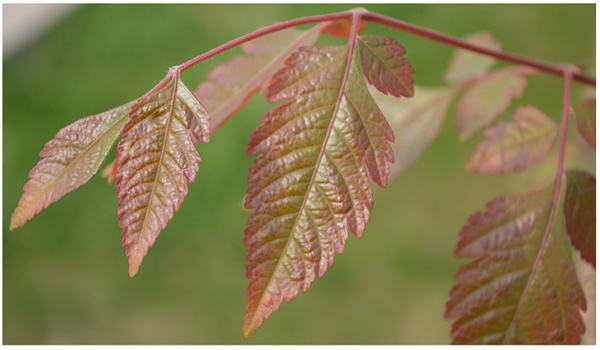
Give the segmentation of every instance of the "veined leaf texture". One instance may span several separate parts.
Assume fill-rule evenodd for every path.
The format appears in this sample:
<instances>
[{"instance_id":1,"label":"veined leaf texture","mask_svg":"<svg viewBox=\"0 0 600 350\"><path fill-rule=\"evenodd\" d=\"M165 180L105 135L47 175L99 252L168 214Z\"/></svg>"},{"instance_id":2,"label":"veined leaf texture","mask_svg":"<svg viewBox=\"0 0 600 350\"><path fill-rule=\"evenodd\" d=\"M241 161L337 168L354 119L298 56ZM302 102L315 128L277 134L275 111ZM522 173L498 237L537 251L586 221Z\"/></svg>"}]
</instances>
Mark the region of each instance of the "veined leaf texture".
<instances>
[{"instance_id":1,"label":"veined leaf texture","mask_svg":"<svg viewBox=\"0 0 600 350\"><path fill-rule=\"evenodd\" d=\"M257 92L264 92L268 87L272 75L282 68L285 61L293 51L297 50L300 46L313 45L318 39L323 25L319 25L305 32L291 28L276 32L248 42L242 45L243 52L253 56L247 57L237 56L229 62L219 66L209 73L209 81L199 85L195 93L198 98L210 113L213 132L221 126L239 110Z\"/></svg>"},{"instance_id":2,"label":"veined leaf texture","mask_svg":"<svg viewBox=\"0 0 600 350\"><path fill-rule=\"evenodd\" d=\"M210 142L210 119L207 112L194 95L180 79L178 73L161 83L147 95L141 98L132 108L129 121L124 128L117 152L117 163L121 164L117 173L117 195L120 200L118 210L120 226L124 229L122 239L129 261L129 275L134 276L137 272L142 260L160 233L171 219L174 211L178 210L187 194L187 182L194 182L200 161L200 157L195 147L195 142Z\"/></svg>"},{"instance_id":3,"label":"veined leaf texture","mask_svg":"<svg viewBox=\"0 0 600 350\"><path fill-rule=\"evenodd\" d=\"M462 96L457 105L457 124L460 130L460 141L466 141L483 127L494 121L495 118L506 111L509 107L512 100L521 97L525 90L527 84L527 80L523 75L505 72L500 72L494 78L479 84L471 88Z\"/></svg>"},{"instance_id":4,"label":"veined leaf texture","mask_svg":"<svg viewBox=\"0 0 600 350\"><path fill-rule=\"evenodd\" d=\"M128 119L128 113L134 102L132 102L100 114L84 118L64 128L58 132L54 139L48 142L40 154L43 159L33 168L29 174L30 179L24 187L24 192L11 218L11 230L22 227L39 212L61 198L67 193L76 189L87 182L96 173L118 138Z\"/></svg>"},{"instance_id":5,"label":"veined leaf texture","mask_svg":"<svg viewBox=\"0 0 600 350\"><path fill-rule=\"evenodd\" d=\"M247 277L251 279L247 293L248 306L244 323L244 337L250 338L269 316L280 307L283 301L290 302L302 291L308 290L316 275L321 277L334 262L335 252L342 253L350 230L358 237L362 236L373 205L373 195L368 175L380 186L385 187L390 170L389 163L393 162L393 152L389 143L395 139L392 130L368 91L361 69L355 57L352 42L348 46L302 47L286 61L286 66L275 75L267 95L269 102L289 101L267 112L260 127L254 131L248 149L249 154L259 154L250 170L246 207L254 210L250 216L243 243L249 247L247 255ZM413 72L408 63L397 59L404 53L398 43L377 38L368 38L363 40L380 43L378 49L387 55L378 55L369 50L362 53L363 71L368 71L373 82L388 84L393 80L410 81L405 75ZM384 65L392 70L380 69Z\"/></svg>"},{"instance_id":6,"label":"veined leaf texture","mask_svg":"<svg viewBox=\"0 0 600 350\"><path fill-rule=\"evenodd\" d=\"M555 215L555 222L549 223L555 185L542 190L522 195L512 195L495 198L487 204L486 210L473 214L462 230L456 252L458 257L473 259L461 266L456 276L459 283L450 291L450 299L446 306L446 318L454 320L451 333L453 344L578 344L585 329L580 310L586 310L586 301L574 267L561 215ZM543 238L548 224L553 225L544 246Z\"/></svg>"},{"instance_id":7,"label":"veined leaf texture","mask_svg":"<svg viewBox=\"0 0 600 350\"><path fill-rule=\"evenodd\" d=\"M575 248L580 251L582 258L589 262L595 267L596 265L596 181L594 176L586 172L578 170L566 170L565 175L567 181L566 192L564 199L564 212L566 228L572 243Z\"/></svg>"},{"instance_id":8,"label":"veined leaf texture","mask_svg":"<svg viewBox=\"0 0 600 350\"><path fill-rule=\"evenodd\" d=\"M484 131L486 140L479 144L475 152L469 160L467 167L468 171L497 175L506 174L510 172L521 172L525 171L545 158L551 150L558 134L558 126L548 116L538 109L532 106L518 108L514 115L515 123L500 122Z\"/></svg>"},{"instance_id":9,"label":"veined leaf texture","mask_svg":"<svg viewBox=\"0 0 600 350\"><path fill-rule=\"evenodd\" d=\"M574 117L575 125L577 130L584 140L590 147L595 148L596 142L596 101L595 97L586 100L574 108Z\"/></svg>"}]
</instances>

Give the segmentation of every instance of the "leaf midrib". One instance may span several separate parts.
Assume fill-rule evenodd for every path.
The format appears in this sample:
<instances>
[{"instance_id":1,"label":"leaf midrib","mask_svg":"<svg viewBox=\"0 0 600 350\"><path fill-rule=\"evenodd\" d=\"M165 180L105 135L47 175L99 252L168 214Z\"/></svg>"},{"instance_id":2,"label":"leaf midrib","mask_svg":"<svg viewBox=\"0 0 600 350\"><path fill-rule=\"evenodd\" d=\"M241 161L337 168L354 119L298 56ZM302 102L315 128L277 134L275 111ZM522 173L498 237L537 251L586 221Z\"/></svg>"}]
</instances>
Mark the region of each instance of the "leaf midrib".
<instances>
[{"instance_id":1,"label":"leaf midrib","mask_svg":"<svg viewBox=\"0 0 600 350\"><path fill-rule=\"evenodd\" d=\"M346 64L345 71L340 88L340 92L336 101L330 124L323 141L323 146L315 164L315 170L307 188L307 191L302 204L298 211L298 215L295 222L290 231L290 236L282 252L285 252L288 248L290 243L293 239L293 233L296 229L301 215L304 210L313 185L320 166L323 155L325 154L326 144L332 131L341 102L345 93L345 89L350 73L351 66L356 39L351 37L348 47L348 52L346 56ZM276 274L283 260L283 255L279 259L271 277L269 278L269 282L265 288L263 293L252 317L250 325L253 325L258 312L263 304L264 297L268 292ZM327 65L323 66L316 70L317 71L343 59L344 57L339 58L341 59L337 59ZM306 76L310 76L312 73Z\"/></svg>"}]
</instances>

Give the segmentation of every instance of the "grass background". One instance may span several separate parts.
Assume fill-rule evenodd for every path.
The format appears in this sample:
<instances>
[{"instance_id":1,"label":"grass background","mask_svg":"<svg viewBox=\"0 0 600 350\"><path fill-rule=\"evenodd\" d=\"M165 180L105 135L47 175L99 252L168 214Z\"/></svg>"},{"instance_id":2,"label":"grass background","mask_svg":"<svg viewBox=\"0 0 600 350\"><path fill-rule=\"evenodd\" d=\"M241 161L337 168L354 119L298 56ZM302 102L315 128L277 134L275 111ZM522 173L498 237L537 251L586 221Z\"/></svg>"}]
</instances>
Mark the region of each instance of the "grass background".
<instances>
[{"instance_id":1,"label":"grass background","mask_svg":"<svg viewBox=\"0 0 600 350\"><path fill-rule=\"evenodd\" d=\"M130 280L116 212L118 203L114 188L99 176L48 208L16 233L8 230L11 215L21 195L29 170L37 163L39 152L58 130L80 118L107 110L143 95L164 77L169 68L262 26L299 17L342 11L362 5L89 5L83 6L34 43L3 64L3 344L448 344L451 322L443 320L444 305L460 262L453 254L460 229L469 216L495 196L526 191L551 182L556 166L555 149L549 158L526 173L496 178L465 173L464 165L482 136L459 144L454 119L449 117L442 132L421 160L384 189L375 188L375 207L363 238L350 237L345 252L323 278L314 282L310 290L276 312L249 342L242 339L242 326L246 304L245 254L242 239L249 212L242 209L248 170L254 159L244 154L252 130L257 127L264 112L272 107L257 97L213 137L212 144L197 146L203 159L195 183L191 185L185 203L151 249L138 274ZM595 5L363 5L366 9L458 37L484 30L490 30L507 51L555 63L575 63L595 73ZM396 37L406 48L419 85L439 86L453 48L372 24L365 33ZM562 102L562 80L554 76L532 77L524 97L511 107L533 104L559 122ZM567 164L595 172L595 156L571 133ZM193 90L213 67L231 59L236 51L213 58L181 76ZM588 91L576 83L572 101L579 102Z\"/></svg>"}]
</instances>

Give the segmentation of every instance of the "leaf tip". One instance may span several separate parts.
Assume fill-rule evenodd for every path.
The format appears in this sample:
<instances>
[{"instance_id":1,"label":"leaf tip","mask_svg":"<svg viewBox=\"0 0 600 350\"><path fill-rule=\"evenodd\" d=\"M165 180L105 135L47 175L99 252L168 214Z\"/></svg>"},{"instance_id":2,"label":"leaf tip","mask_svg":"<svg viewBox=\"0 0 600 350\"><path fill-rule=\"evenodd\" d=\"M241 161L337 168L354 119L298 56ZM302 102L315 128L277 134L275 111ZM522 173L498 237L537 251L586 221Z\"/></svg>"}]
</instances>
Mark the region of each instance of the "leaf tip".
<instances>
[{"instance_id":1,"label":"leaf tip","mask_svg":"<svg viewBox=\"0 0 600 350\"><path fill-rule=\"evenodd\" d=\"M138 271L140 266L140 262L136 261L135 261L131 263L129 267L129 276L132 278L136 275Z\"/></svg>"},{"instance_id":2,"label":"leaf tip","mask_svg":"<svg viewBox=\"0 0 600 350\"><path fill-rule=\"evenodd\" d=\"M255 334L257 329L251 324L253 323L248 323L244 322L243 331L243 335L244 339L248 340L252 338Z\"/></svg>"},{"instance_id":3,"label":"leaf tip","mask_svg":"<svg viewBox=\"0 0 600 350\"><path fill-rule=\"evenodd\" d=\"M11 219L9 230L11 231L13 231L24 226L25 222L24 224L23 220L20 220L20 218L14 214L13 215Z\"/></svg>"}]
</instances>

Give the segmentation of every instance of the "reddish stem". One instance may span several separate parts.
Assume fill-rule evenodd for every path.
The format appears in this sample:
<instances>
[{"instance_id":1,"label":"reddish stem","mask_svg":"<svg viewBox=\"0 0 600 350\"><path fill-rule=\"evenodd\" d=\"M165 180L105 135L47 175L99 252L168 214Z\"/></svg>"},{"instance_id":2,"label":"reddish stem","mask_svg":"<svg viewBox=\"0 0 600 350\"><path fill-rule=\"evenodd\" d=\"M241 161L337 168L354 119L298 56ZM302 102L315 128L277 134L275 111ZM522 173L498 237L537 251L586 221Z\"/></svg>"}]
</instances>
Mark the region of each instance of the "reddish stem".
<instances>
[{"instance_id":1,"label":"reddish stem","mask_svg":"<svg viewBox=\"0 0 600 350\"><path fill-rule=\"evenodd\" d=\"M354 11L347 11L338 13L301 18L281 23L266 27L231 41L191 60L178 67L180 71L184 71L201 62L246 42L254 39L277 31L296 26L315 23L338 20L352 17Z\"/></svg>"},{"instance_id":2,"label":"reddish stem","mask_svg":"<svg viewBox=\"0 0 600 350\"><path fill-rule=\"evenodd\" d=\"M578 70L573 73L572 68L544 63L544 62L523 57L497 50L490 49L431 30L381 15L371 12L363 14L363 19L384 25L430 39L438 42L468 50L509 62L536 68L540 70L560 76L565 76L567 70L571 71L570 73L575 80L594 86L596 85L596 79Z\"/></svg>"},{"instance_id":3,"label":"reddish stem","mask_svg":"<svg viewBox=\"0 0 600 350\"><path fill-rule=\"evenodd\" d=\"M564 71L565 84L565 88L563 100L563 107L562 124L560 128L561 138L558 163L557 168L555 189L551 208L548 221L538 253L531 270L530 275L524 289L516 309L515 314L503 341L503 345L507 343L510 334L515 326L524 301L533 280L537 268L542 259L545 250L545 246L548 240L558 205L564 170L564 164L566 149L566 141L567 137L570 100L573 72L574 68L568 67Z\"/></svg>"},{"instance_id":4,"label":"reddish stem","mask_svg":"<svg viewBox=\"0 0 600 350\"><path fill-rule=\"evenodd\" d=\"M500 60L531 67L550 73L561 76L566 75L566 70L570 70L573 78L578 81L595 86L597 82L595 78L584 73L579 70L574 71L570 68L558 65L554 65L497 50L490 49L431 30L378 14L369 12L363 9L359 9L362 13L361 17L365 20L381 24L400 30L424 37L431 40L496 58ZM235 47L246 42L271 33L288 28L301 25L351 18L353 14L357 10L353 10L338 13L301 18L269 26L231 41L199 56L174 69L182 72L205 60Z\"/></svg>"}]
</instances>

